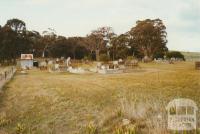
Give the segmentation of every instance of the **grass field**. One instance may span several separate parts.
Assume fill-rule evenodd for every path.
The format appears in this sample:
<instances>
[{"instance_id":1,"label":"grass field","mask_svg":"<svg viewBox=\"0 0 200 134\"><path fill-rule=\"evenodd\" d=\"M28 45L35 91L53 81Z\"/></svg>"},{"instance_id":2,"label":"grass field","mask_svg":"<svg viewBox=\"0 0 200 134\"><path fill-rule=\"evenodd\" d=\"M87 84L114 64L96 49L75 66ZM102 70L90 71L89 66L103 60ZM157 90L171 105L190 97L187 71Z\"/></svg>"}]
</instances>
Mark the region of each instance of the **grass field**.
<instances>
[{"instance_id":1,"label":"grass field","mask_svg":"<svg viewBox=\"0 0 200 134\"><path fill-rule=\"evenodd\" d=\"M181 52L185 57L186 61L187 60L200 61L200 52Z\"/></svg>"},{"instance_id":2,"label":"grass field","mask_svg":"<svg viewBox=\"0 0 200 134\"><path fill-rule=\"evenodd\" d=\"M134 129L133 131L140 134L144 133L167 134L166 125L166 112L165 107L170 100L181 97L193 99L200 108L200 71L194 69L194 63L190 62L184 62L182 63L169 64L165 63L158 63L140 64L141 68L129 74L102 75L98 74L87 74L81 75L65 73L50 73L37 70L30 70L27 75L16 74L14 78L4 87L3 92L0 96L0 134L11 134L15 133L36 134L93 134L97 133L102 134L124 134L127 129ZM125 128L123 122L124 118L130 120L129 127Z\"/></svg>"}]
</instances>

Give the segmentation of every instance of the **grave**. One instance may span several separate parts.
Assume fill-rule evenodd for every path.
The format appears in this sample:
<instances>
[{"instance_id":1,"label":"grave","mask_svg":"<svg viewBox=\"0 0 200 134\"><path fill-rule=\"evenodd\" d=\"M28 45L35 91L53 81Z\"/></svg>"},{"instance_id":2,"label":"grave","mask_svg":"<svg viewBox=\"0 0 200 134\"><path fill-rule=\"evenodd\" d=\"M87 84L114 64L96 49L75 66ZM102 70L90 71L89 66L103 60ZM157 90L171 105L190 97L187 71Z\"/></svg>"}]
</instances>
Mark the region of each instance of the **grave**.
<instances>
[{"instance_id":1,"label":"grave","mask_svg":"<svg viewBox=\"0 0 200 134\"><path fill-rule=\"evenodd\" d=\"M106 64L102 64L98 63L97 68L97 72L101 74L116 74L123 73L123 70L119 68L118 61L114 61Z\"/></svg>"},{"instance_id":2,"label":"grave","mask_svg":"<svg viewBox=\"0 0 200 134\"><path fill-rule=\"evenodd\" d=\"M49 72L67 72L67 68L68 68L66 64L67 64L65 60L63 59L65 58L60 58L62 59L57 59L54 61L52 60L48 61L48 66L47 64Z\"/></svg>"},{"instance_id":3,"label":"grave","mask_svg":"<svg viewBox=\"0 0 200 134\"><path fill-rule=\"evenodd\" d=\"M129 69L134 69L132 68L138 67L138 61L136 60L127 60L125 63L125 67Z\"/></svg>"},{"instance_id":4,"label":"grave","mask_svg":"<svg viewBox=\"0 0 200 134\"><path fill-rule=\"evenodd\" d=\"M43 61L39 63L39 66L40 70L47 70L47 62L45 61Z\"/></svg>"},{"instance_id":5,"label":"grave","mask_svg":"<svg viewBox=\"0 0 200 134\"><path fill-rule=\"evenodd\" d=\"M126 73L132 72L134 70L139 67L138 62L137 60L128 60L124 62L121 58L119 61L114 61L106 63L103 63L105 64L99 62L98 64L97 62L97 72L101 74L111 74Z\"/></svg>"},{"instance_id":6,"label":"grave","mask_svg":"<svg viewBox=\"0 0 200 134\"><path fill-rule=\"evenodd\" d=\"M80 67L78 68L74 68L70 67L66 70L69 71L71 73L78 74L82 74L86 73L86 71Z\"/></svg>"}]
</instances>

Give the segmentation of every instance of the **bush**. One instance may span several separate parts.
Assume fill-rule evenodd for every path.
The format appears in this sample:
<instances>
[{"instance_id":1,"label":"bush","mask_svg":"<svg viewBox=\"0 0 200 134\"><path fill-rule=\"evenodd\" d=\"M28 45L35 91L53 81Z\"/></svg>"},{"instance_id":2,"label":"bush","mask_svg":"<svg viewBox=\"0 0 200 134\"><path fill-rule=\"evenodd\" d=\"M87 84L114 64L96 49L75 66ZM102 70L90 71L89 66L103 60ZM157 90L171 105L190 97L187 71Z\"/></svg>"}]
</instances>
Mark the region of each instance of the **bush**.
<instances>
[{"instance_id":1,"label":"bush","mask_svg":"<svg viewBox=\"0 0 200 134\"><path fill-rule=\"evenodd\" d=\"M110 59L107 54L101 54L100 57L100 61L108 62Z\"/></svg>"},{"instance_id":2,"label":"bush","mask_svg":"<svg viewBox=\"0 0 200 134\"><path fill-rule=\"evenodd\" d=\"M164 52L156 52L153 57L157 59L160 58L164 58L164 54L165 56Z\"/></svg>"},{"instance_id":3,"label":"bush","mask_svg":"<svg viewBox=\"0 0 200 134\"><path fill-rule=\"evenodd\" d=\"M171 51L173 52L169 52L166 54L166 58L171 59L172 58L176 58L180 59L185 60L185 59L184 55L180 52L176 51Z\"/></svg>"},{"instance_id":4,"label":"bush","mask_svg":"<svg viewBox=\"0 0 200 134\"><path fill-rule=\"evenodd\" d=\"M129 60L133 60L135 58L132 56L127 56L127 58L125 59Z\"/></svg>"},{"instance_id":5,"label":"bush","mask_svg":"<svg viewBox=\"0 0 200 134\"><path fill-rule=\"evenodd\" d=\"M87 54L88 56L88 52L86 48L82 46L77 46L75 50L75 58L77 59L81 59L84 58Z\"/></svg>"}]
</instances>

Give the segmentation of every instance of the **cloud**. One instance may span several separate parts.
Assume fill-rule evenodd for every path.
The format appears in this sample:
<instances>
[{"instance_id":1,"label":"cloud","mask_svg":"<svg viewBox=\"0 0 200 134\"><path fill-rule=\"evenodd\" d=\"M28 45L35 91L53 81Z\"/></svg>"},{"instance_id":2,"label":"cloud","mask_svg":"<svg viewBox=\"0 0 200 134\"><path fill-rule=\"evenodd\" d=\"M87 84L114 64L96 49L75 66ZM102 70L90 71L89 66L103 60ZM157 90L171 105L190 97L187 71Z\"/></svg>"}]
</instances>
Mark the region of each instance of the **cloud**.
<instances>
[{"instance_id":1,"label":"cloud","mask_svg":"<svg viewBox=\"0 0 200 134\"><path fill-rule=\"evenodd\" d=\"M167 28L168 36L169 44L168 42L169 49L173 49L196 50L200 51L200 45L199 47L200 39L200 26L199 28L200 20L200 0L11 0L2 0L0 3L0 12L4 12L3 13L0 19L1 24L11 18L16 18L22 19L26 22L28 27L35 30L42 31L49 27L56 29L58 34L61 34L65 36L83 36L87 34L92 30L98 27L103 26L112 26L117 34L120 34L130 30L131 27L135 26L135 22L138 20L141 20L149 18L152 19L158 18L162 19Z\"/></svg>"},{"instance_id":2,"label":"cloud","mask_svg":"<svg viewBox=\"0 0 200 134\"><path fill-rule=\"evenodd\" d=\"M181 28L180 31L185 32L193 33L197 32L195 33L200 33L200 27L198 26L200 23L200 2L196 0L189 0L182 9L178 16L182 24L182 27L179 28Z\"/></svg>"},{"instance_id":3,"label":"cloud","mask_svg":"<svg viewBox=\"0 0 200 134\"><path fill-rule=\"evenodd\" d=\"M50 3L51 0L25 0L25 3L29 5L42 5Z\"/></svg>"}]
</instances>

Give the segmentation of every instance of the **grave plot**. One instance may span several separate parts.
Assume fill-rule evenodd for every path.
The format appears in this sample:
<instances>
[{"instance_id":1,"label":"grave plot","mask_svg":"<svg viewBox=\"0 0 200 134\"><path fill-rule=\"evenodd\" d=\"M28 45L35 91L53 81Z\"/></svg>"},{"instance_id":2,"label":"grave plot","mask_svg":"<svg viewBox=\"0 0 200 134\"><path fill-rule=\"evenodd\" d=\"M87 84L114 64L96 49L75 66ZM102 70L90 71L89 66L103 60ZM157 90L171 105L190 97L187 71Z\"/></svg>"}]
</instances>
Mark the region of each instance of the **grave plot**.
<instances>
[{"instance_id":1,"label":"grave plot","mask_svg":"<svg viewBox=\"0 0 200 134\"><path fill-rule=\"evenodd\" d=\"M123 73L123 70L119 68L118 64L110 63L108 64L103 64L97 67L98 69L98 73L103 74L114 74Z\"/></svg>"},{"instance_id":2,"label":"grave plot","mask_svg":"<svg viewBox=\"0 0 200 134\"><path fill-rule=\"evenodd\" d=\"M82 66L82 62L77 60L71 60L71 59L69 56L67 59L63 58L58 59L54 60L51 60L47 61L47 65L45 65L47 69L50 73L57 72L67 72L75 74L82 74L90 72L80 66L81 64Z\"/></svg>"},{"instance_id":3,"label":"grave plot","mask_svg":"<svg viewBox=\"0 0 200 134\"><path fill-rule=\"evenodd\" d=\"M119 61L114 61L107 63L98 63L97 68L98 71L97 72L101 74L112 74L127 73L133 72L134 70L139 68L139 65L137 60L128 60L124 62L123 63L120 59Z\"/></svg>"}]
</instances>

